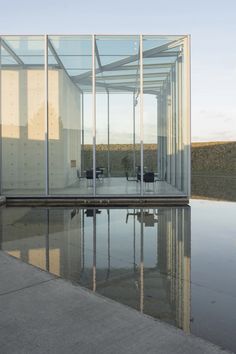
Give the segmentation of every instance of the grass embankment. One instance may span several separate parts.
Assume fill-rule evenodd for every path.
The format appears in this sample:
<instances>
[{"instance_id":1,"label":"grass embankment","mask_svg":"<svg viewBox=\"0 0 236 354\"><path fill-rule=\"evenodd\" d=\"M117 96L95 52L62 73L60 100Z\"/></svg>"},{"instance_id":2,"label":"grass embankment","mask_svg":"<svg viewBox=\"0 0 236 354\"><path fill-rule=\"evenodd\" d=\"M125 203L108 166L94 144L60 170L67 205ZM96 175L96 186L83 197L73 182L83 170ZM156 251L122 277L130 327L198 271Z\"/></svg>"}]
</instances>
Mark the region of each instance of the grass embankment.
<instances>
[{"instance_id":1,"label":"grass embankment","mask_svg":"<svg viewBox=\"0 0 236 354\"><path fill-rule=\"evenodd\" d=\"M192 175L226 176L236 177L236 142L204 142L200 143L192 143Z\"/></svg>"},{"instance_id":2,"label":"grass embankment","mask_svg":"<svg viewBox=\"0 0 236 354\"><path fill-rule=\"evenodd\" d=\"M236 177L236 142L202 142L198 143L192 143L192 175L226 176ZM122 175L126 169L131 170L133 166L133 145L129 144L110 144L110 155L111 171ZM156 170L156 144L144 144L144 165L151 170ZM107 153L108 145L99 144L96 148L96 158L98 166L107 166ZM87 167L92 166L92 145L85 145L85 159ZM140 157L140 145L137 144L135 153L136 161L136 165L139 165Z\"/></svg>"}]
</instances>

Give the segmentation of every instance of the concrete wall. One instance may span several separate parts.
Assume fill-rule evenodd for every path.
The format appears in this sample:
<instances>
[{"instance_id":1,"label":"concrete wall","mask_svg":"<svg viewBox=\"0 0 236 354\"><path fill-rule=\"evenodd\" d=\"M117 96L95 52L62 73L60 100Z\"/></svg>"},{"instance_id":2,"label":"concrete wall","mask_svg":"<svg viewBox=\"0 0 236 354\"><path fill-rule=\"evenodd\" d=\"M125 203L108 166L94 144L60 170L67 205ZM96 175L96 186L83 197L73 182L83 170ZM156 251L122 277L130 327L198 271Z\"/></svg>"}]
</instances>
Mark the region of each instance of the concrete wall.
<instances>
[{"instance_id":1,"label":"concrete wall","mask_svg":"<svg viewBox=\"0 0 236 354\"><path fill-rule=\"evenodd\" d=\"M31 190L31 193L43 193L45 189L45 103L44 70L3 70L1 74L1 110L2 132L2 163L3 169L2 188L9 191L14 190ZM56 188L62 188L76 181L76 170L80 165L80 95L78 90L65 74L62 70L49 70L49 103L48 107L49 121L49 150L50 186ZM76 161L76 167L71 167L71 160Z\"/></svg>"}]
</instances>

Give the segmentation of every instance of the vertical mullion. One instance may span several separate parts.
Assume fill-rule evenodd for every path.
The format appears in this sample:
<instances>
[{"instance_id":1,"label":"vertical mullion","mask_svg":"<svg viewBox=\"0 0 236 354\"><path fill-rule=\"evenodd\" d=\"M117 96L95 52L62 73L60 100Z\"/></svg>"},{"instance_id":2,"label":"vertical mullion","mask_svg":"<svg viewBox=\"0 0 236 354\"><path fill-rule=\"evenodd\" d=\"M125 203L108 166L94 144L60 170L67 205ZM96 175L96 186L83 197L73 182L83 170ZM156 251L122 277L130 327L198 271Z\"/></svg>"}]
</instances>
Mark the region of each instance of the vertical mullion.
<instances>
[{"instance_id":1,"label":"vertical mullion","mask_svg":"<svg viewBox=\"0 0 236 354\"><path fill-rule=\"evenodd\" d=\"M108 146L107 157L107 176L110 177L110 100L109 91L107 91L107 142Z\"/></svg>"},{"instance_id":2,"label":"vertical mullion","mask_svg":"<svg viewBox=\"0 0 236 354\"><path fill-rule=\"evenodd\" d=\"M92 97L93 95L92 104L93 126L93 194L95 197L96 193L96 96L95 77L95 35L92 35Z\"/></svg>"},{"instance_id":3,"label":"vertical mullion","mask_svg":"<svg viewBox=\"0 0 236 354\"><path fill-rule=\"evenodd\" d=\"M44 50L45 58L44 66L45 74L45 193L47 197L49 194L49 163L48 144L48 126L49 128L48 119L48 35L45 35L45 46Z\"/></svg>"},{"instance_id":4,"label":"vertical mullion","mask_svg":"<svg viewBox=\"0 0 236 354\"><path fill-rule=\"evenodd\" d=\"M187 91L187 98L186 96L187 102L187 128L188 146L189 144L188 151L188 183L187 181L188 189L188 197L190 197L191 193L191 74L190 47L190 34L186 39L186 57L187 65L186 69L187 73L187 80L186 84L187 88L186 93Z\"/></svg>"},{"instance_id":5,"label":"vertical mullion","mask_svg":"<svg viewBox=\"0 0 236 354\"><path fill-rule=\"evenodd\" d=\"M133 92L133 174L135 177L136 167L136 153L135 148L136 150L135 143L136 145L135 136L136 125L135 122L135 107L136 103L135 92Z\"/></svg>"},{"instance_id":6,"label":"vertical mullion","mask_svg":"<svg viewBox=\"0 0 236 354\"><path fill-rule=\"evenodd\" d=\"M158 137L159 130L158 127L158 120L160 119L159 116L159 99L157 94L156 97L156 145L157 143L156 148L156 172L159 173L158 164L158 148L159 150L158 141L159 140Z\"/></svg>"},{"instance_id":7,"label":"vertical mullion","mask_svg":"<svg viewBox=\"0 0 236 354\"><path fill-rule=\"evenodd\" d=\"M184 39L183 54L183 60L184 68L183 66L184 74L184 102L183 125L183 129L184 135L183 133L184 163L185 176L184 181L184 190L189 198L191 191L191 146L190 142L191 138L191 124L190 120L191 112L190 105L191 95L190 91L191 87L190 68L190 35Z\"/></svg>"},{"instance_id":8,"label":"vertical mullion","mask_svg":"<svg viewBox=\"0 0 236 354\"><path fill-rule=\"evenodd\" d=\"M2 80L1 82L2 76L2 60L1 53L2 55L1 44L1 36L0 39L0 196L2 193L2 176L3 178L2 169L2 117L1 113L2 111L1 109L2 97L1 93L2 89Z\"/></svg>"},{"instance_id":9,"label":"vertical mullion","mask_svg":"<svg viewBox=\"0 0 236 354\"><path fill-rule=\"evenodd\" d=\"M182 103L183 90L182 79L182 56L178 58L177 66L178 70L177 69L178 75L178 89L177 87L178 95L178 129L179 135L178 133L179 147L179 159L178 163L179 169L179 188L182 192L183 190L183 140L183 124Z\"/></svg>"},{"instance_id":10,"label":"vertical mullion","mask_svg":"<svg viewBox=\"0 0 236 354\"><path fill-rule=\"evenodd\" d=\"M80 177L84 176L83 175L84 167L84 94L82 91L81 96L81 107L82 123L82 127L81 127L82 133L81 140L82 138L81 160Z\"/></svg>"},{"instance_id":11,"label":"vertical mullion","mask_svg":"<svg viewBox=\"0 0 236 354\"><path fill-rule=\"evenodd\" d=\"M140 35L140 145L141 169L141 196L143 196L143 172L144 168L143 161L143 120L143 37L144 36Z\"/></svg>"}]
</instances>

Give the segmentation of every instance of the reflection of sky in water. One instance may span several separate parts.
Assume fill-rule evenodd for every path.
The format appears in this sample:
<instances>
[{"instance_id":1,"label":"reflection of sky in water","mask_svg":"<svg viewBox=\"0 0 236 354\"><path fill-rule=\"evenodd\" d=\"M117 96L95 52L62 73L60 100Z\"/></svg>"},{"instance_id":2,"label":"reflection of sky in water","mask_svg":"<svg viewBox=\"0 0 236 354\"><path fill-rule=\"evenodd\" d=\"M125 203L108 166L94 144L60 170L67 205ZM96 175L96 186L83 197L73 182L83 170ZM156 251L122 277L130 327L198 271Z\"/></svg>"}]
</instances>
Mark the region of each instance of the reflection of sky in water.
<instances>
[{"instance_id":1,"label":"reflection of sky in water","mask_svg":"<svg viewBox=\"0 0 236 354\"><path fill-rule=\"evenodd\" d=\"M206 201L198 200L191 200L191 272L191 302L192 332L231 350L236 351L235 331L236 321L236 258L236 203Z\"/></svg>"},{"instance_id":2,"label":"reflection of sky in water","mask_svg":"<svg viewBox=\"0 0 236 354\"><path fill-rule=\"evenodd\" d=\"M236 269L236 203L201 201L192 200L191 204L192 214L192 250L191 254L192 276L193 282L199 282L203 285L211 288L231 295L236 297L236 272L232 271Z\"/></svg>"}]
</instances>

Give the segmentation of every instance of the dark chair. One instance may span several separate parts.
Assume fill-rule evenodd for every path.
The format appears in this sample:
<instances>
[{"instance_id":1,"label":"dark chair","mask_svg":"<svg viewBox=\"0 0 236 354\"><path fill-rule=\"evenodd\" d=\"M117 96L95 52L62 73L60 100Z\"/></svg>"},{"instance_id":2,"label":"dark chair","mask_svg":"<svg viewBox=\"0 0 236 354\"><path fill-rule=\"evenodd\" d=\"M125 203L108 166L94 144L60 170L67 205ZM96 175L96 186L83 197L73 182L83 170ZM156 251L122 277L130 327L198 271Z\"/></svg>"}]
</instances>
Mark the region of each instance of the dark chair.
<instances>
[{"instance_id":1,"label":"dark chair","mask_svg":"<svg viewBox=\"0 0 236 354\"><path fill-rule=\"evenodd\" d=\"M99 180L103 180L104 176L104 168L102 167L97 167L96 170L96 178L101 179Z\"/></svg>"},{"instance_id":2,"label":"dark chair","mask_svg":"<svg viewBox=\"0 0 236 354\"><path fill-rule=\"evenodd\" d=\"M88 170L86 170L86 176L87 182L90 181L91 181L92 184L93 176L93 170L91 169Z\"/></svg>"},{"instance_id":3,"label":"dark chair","mask_svg":"<svg viewBox=\"0 0 236 354\"><path fill-rule=\"evenodd\" d=\"M153 189L154 187L155 177L153 172L146 172L143 177L143 181L145 182L145 187L146 185L146 183L153 183Z\"/></svg>"},{"instance_id":4,"label":"dark chair","mask_svg":"<svg viewBox=\"0 0 236 354\"><path fill-rule=\"evenodd\" d=\"M90 170L86 170L86 175L85 175L88 183L88 180L91 181L92 184L93 176L93 169L88 169ZM102 179L103 175L103 171L100 167L99 170L97 167L96 172L96 179Z\"/></svg>"},{"instance_id":5,"label":"dark chair","mask_svg":"<svg viewBox=\"0 0 236 354\"><path fill-rule=\"evenodd\" d=\"M154 181L154 173L152 172L146 172L144 175L143 179L145 183L153 183Z\"/></svg>"}]
</instances>

